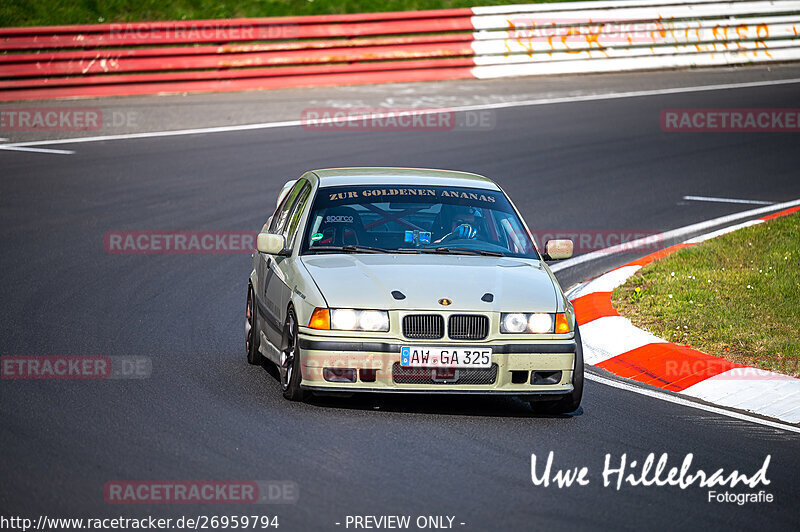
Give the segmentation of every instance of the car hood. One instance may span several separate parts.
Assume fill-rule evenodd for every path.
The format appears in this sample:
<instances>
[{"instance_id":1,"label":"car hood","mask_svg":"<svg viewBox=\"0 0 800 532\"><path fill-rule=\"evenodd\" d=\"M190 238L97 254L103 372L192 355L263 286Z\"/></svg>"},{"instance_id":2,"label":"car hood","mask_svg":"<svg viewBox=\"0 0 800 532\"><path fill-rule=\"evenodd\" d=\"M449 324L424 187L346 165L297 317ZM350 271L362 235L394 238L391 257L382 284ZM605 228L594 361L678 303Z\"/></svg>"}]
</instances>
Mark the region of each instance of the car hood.
<instances>
[{"instance_id":1,"label":"car hood","mask_svg":"<svg viewBox=\"0 0 800 532\"><path fill-rule=\"evenodd\" d=\"M558 309L557 288L548 274L537 260L479 256L337 254L308 255L301 258L330 307L383 309L436 310L463 311L554 312ZM444 307L437 302L444 298L452 300L452 306ZM392 295L393 290L401 292L406 299L397 300ZM481 300L488 293L493 295L492 303Z\"/></svg>"}]
</instances>

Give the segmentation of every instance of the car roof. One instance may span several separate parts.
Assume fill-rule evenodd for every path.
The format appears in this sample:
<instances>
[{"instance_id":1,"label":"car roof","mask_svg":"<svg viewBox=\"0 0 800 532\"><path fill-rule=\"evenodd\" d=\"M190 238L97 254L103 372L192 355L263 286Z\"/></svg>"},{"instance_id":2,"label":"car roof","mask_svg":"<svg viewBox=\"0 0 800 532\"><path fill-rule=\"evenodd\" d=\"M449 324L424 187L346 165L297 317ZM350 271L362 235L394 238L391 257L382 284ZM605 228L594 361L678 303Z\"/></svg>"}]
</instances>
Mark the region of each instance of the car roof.
<instances>
[{"instance_id":1,"label":"car roof","mask_svg":"<svg viewBox=\"0 0 800 532\"><path fill-rule=\"evenodd\" d=\"M348 185L409 185L418 186L423 185L436 186L467 187L491 190L500 190L499 186L492 180L474 173L434 169L387 167L353 167L349 168L334 168L315 170L311 172L318 178L320 187L328 187Z\"/></svg>"}]
</instances>

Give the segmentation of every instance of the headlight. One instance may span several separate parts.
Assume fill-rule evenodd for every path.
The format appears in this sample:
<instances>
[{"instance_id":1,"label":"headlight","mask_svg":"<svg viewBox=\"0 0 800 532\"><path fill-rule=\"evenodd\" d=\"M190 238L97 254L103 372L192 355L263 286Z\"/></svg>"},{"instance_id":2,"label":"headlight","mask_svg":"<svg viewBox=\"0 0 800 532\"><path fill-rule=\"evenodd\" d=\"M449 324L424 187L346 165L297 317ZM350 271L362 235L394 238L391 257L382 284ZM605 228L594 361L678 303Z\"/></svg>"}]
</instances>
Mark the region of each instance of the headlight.
<instances>
[{"instance_id":1,"label":"headlight","mask_svg":"<svg viewBox=\"0 0 800 532\"><path fill-rule=\"evenodd\" d=\"M510 333L520 333L525 332L527 326L528 320L527 316L524 314L504 314L501 321L501 332Z\"/></svg>"},{"instance_id":2,"label":"headlight","mask_svg":"<svg viewBox=\"0 0 800 532\"><path fill-rule=\"evenodd\" d=\"M550 333L553 329L553 317L549 314L536 313L530 315L528 321L528 329L533 333Z\"/></svg>"},{"instance_id":3,"label":"headlight","mask_svg":"<svg viewBox=\"0 0 800 532\"><path fill-rule=\"evenodd\" d=\"M387 332L389 329L389 317L387 311L344 309L331 309L330 314L331 318L330 323L330 328L336 330L357 330L375 332Z\"/></svg>"},{"instance_id":4,"label":"headlight","mask_svg":"<svg viewBox=\"0 0 800 532\"><path fill-rule=\"evenodd\" d=\"M548 313L501 313L500 333L509 334L519 334L523 333L544 334L565 334L570 332L565 313L552 314Z\"/></svg>"},{"instance_id":5,"label":"headlight","mask_svg":"<svg viewBox=\"0 0 800 532\"><path fill-rule=\"evenodd\" d=\"M389 331L389 321L388 312L371 310L365 310L360 312L359 321L358 319L359 328L366 331Z\"/></svg>"},{"instance_id":6,"label":"headlight","mask_svg":"<svg viewBox=\"0 0 800 532\"><path fill-rule=\"evenodd\" d=\"M337 309L331 311L331 329L354 330L358 323L358 317L356 311L349 309Z\"/></svg>"}]
</instances>

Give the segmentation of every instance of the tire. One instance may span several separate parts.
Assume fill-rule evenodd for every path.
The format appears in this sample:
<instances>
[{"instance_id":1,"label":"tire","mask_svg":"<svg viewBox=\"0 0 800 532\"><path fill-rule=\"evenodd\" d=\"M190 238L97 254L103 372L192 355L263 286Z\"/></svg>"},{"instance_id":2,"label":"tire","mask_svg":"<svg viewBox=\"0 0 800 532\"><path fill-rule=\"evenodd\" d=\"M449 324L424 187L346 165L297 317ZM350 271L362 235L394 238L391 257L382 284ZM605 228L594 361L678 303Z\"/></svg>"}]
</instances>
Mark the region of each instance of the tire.
<instances>
[{"instance_id":1,"label":"tire","mask_svg":"<svg viewBox=\"0 0 800 532\"><path fill-rule=\"evenodd\" d=\"M298 332L297 319L294 310L290 308L284 328L279 370L283 396L290 401L303 401L305 394L301 387L302 378L300 369L301 365L301 355L298 343Z\"/></svg>"},{"instance_id":2,"label":"tire","mask_svg":"<svg viewBox=\"0 0 800 532\"><path fill-rule=\"evenodd\" d=\"M576 411L580 406L582 398L584 375L584 363L580 333L576 325L575 335L576 349L576 356L575 369L573 373L573 391L556 400L544 401L530 401L530 404L535 413L548 414L567 414Z\"/></svg>"},{"instance_id":3,"label":"tire","mask_svg":"<svg viewBox=\"0 0 800 532\"><path fill-rule=\"evenodd\" d=\"M245 327L245 343L247 359L248 363L252 365L261 365L264 359L259 350L260 342L260 337L257 326L258 322L258 311L257 313L254 291L251 284L248 284L248 288Z\"/></svg>"}]
</instances>

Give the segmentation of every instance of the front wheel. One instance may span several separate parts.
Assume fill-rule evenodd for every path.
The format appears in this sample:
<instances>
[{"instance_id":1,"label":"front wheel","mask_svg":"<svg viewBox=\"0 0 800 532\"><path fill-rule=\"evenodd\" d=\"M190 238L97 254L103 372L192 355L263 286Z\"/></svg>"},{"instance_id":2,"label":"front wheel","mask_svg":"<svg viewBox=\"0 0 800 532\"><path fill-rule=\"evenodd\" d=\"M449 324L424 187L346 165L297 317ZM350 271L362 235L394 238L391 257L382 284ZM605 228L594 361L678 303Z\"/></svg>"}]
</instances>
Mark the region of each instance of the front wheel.
<instances>
[{"instance_id":1,"label":"front wheel","mask_svg":"<svg viewBox=\"0 0 800 532\"><path fill-rule=\"evenodd\" d=\"M260 339L257 324L257 313L255 297L252 285L248 285L245 328L247 360L249 364L256 365L262 364L263 358L259 350Z\"/></svg>"},{"instance_id":2,"label":"front wheel","mask_svg":"<svg viewBox=\"0 0 800 532\"><path fill-rule=\"evenodd\" d=\"M545 414L567 414L576 411L580 406L582 398L584 375L584 364L581 339L579 331L576 324L575 336L576 348L576 357L572 380L573 388L572 392L563 396L556 400L542 401L529 401L534 412Z\"/></svg>"},{"instance_id":3,"label":"front wheel","mask_svg":"<svg viewBox=\"0 0 800 532\"><path fill-rule=\"evenodd\" d=\"M298 329L296 316L293 309L290 309L284 328L283 337L283 342L280 359L280 374L283 396L290 401L302 401L305 396L301 388L300 351L298 345Z\"/></svg>"}]
</instances>

